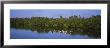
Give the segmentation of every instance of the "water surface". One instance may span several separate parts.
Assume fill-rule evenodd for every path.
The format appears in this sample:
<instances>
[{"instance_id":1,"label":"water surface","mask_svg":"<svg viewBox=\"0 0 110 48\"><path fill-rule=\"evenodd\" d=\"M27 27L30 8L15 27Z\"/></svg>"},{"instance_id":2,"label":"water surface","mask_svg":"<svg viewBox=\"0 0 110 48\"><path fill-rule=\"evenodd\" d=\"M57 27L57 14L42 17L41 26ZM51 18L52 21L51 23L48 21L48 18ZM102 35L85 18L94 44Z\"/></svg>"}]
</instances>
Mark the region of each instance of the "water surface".
<instances>
[{"instance_id":1,"label":"water surface","mask_svg":"<svg viewBox=\"0 0 110 48\"><path fill-rule=\"evenodd\" d=\"M68 34L68 31L62 31L64 30L60 31L54 31L56 30L45 32L46 31L39 32L41 31L35 31L28 29L23 29L15 28L11 28L10 38L13 39L93 39L96 37L92 37L90 34L90 36L87 34L75 33L71 33L71 30Z\"/></svg>"}]
</instances>

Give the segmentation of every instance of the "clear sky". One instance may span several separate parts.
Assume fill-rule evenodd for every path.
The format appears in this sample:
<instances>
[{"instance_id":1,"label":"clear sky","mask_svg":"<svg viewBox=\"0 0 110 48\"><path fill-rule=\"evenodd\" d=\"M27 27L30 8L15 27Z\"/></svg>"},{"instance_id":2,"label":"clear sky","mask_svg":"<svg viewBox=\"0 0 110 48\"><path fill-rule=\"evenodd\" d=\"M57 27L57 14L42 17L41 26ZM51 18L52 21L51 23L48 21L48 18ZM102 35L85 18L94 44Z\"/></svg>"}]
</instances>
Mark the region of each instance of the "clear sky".
<instances>
[{"instance_id":1,"label":"clear sky","mask_svg":"<svg viewBox=\"0 0 110 48\"><path fill-rule=\"evenodd\" d=\"M75 15L80 15L82 17L89 17L93 15L101 15L101 10L97 9L88 9L90 10L86 9L19 9L21 10L18 9L14 10L16 9L12 9L11 11L10 9L10 14L11 18L16 18L14 17L20 18L31 17L35 16L33 17L48 17L53 18L51 17L55 18L59 18L60 16L67 17Z\"/></svg>"}]
</instances>

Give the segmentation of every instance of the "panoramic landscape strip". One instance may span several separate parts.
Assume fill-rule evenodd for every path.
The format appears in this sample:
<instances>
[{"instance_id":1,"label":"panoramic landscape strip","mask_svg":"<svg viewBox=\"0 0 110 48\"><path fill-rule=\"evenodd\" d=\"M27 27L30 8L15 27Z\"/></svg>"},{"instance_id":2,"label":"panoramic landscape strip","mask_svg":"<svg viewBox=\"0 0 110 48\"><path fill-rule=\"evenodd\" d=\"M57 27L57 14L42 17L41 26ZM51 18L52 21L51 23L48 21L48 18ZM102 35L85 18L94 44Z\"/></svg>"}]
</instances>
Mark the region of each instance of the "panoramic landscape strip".
<instances>
[{"instance_id":1,"label":"panoramic landscape strip","mask_svg":"<svg viewBox=\"0 0 110 48\"><path fill-rule=\"evenodd\" d=\"M39 39L43 38L45 39L52 38L54 39L61 38L59 39L64 38L62 39L66 38L69 39L67 38L71 39L74 38L73 36L71 38L70 35L76 35L75 36L75 39L80 38L78 39L91 38L101 38L101 17L100 13L99 15L94 15L94 14L88 17L89 16L85 17L80 16L82 15L77 15L65 16L67 15L63 16L61 15L57 17L54 16L54 12L55 14L54 10L55 11L54 9L53 13L49 13L49 11L47 11L48 13L46 14L53 14L53 16L50 16L50 17L44 14L46 16L35 16L21 17L23 18L18 17L14 17L10 18L10 22L11 28L12 30L10 31L14 32L16 30L16 32L18 32L21 34L23 34L24 36L27 36L27 37L22 37L19 35L19 37L13 37L12 35L11 38L20 38L20 37L23 38L30 38L30 39L33 38L33 37L31 37L29 37L28 36L29 35L24 35L27 33L30 32L37 32L36 36L35 33L34 34L33 36L34 36L34 39L37 38L41 38ZM11 33L14 35L17 34L19 33ZM24 32L26 33L21 33L19 32ZM26 30L21 30L21 29L25 29ZM47 33L45 36L44 33ZM61 10L60 13L61 14L62 14ZM41 13L43 12L38 11ZM20 29L20 31L18 30L17 29ZM44 13L46 12L45 10ZM25 12L24 14L26 15ZM62 13L65 14L67 13ZM58 37L61 36L63 37ZM82 37L79 37L80 36Z\"/></svg>"}]
</instances>

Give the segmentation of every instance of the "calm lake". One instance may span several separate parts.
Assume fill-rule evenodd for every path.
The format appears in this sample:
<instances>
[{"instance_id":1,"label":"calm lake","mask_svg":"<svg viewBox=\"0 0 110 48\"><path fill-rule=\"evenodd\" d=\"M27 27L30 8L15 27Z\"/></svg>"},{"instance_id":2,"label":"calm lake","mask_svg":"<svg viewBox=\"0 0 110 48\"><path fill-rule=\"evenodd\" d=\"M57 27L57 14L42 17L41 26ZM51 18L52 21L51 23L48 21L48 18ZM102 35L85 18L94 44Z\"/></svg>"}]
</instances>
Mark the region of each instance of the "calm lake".
<instances>
[{"instance_id":1,"label":"calm lake","mask_svg":"<svg viewBox=\"0 0 110 48\"><path fill-rule=\"evenodd\" d=\"M75 32L73 33L72 31L68 31L60 30L62 31L59 30L55 31L57 30L47 31L40 31L28 29L15 28L11 28L10 37L12 39L95 39L99 37L93 37L95 36L88 33L86 33L82 32L84 33L80 32Z\"/></svg>"}]
</instances>

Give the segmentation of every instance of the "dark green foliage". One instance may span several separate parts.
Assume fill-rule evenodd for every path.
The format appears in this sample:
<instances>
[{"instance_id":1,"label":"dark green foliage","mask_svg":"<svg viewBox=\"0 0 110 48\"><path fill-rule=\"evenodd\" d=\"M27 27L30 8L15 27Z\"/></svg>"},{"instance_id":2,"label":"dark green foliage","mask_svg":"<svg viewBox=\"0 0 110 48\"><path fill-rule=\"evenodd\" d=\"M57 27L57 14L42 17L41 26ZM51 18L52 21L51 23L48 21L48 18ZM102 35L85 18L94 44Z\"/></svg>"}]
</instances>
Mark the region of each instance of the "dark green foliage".
<instances>
[{"instance_id":1,"label":"dark green foliage","mask_svg":"<svg viewBox=\"0 0 110 48\"><path fill-rule=\"evenodd\" d=\"M75 32L70 32L73 33L78 33L76 32L80 33L79 32L83 34L86 34L84 33L89 34L91 35L92 33L92 35L100 38L101 34L101 16L100 15L92 16L88 18L84 18L80 17L80 14L79 16L73 15L75 16L71 16L68 18L63 18L61 15L60 18L52 18L42 17L38 17L24 18L11 18L11 22L10 20L11 24L11 27L23 28L28 29L36 30L40 32L42 32L44 30L46 32L48 32L50 30L58 30L73 31L77 31ZM82 30L78 32L77 30Z\"/></svg>"}]
</instances>

